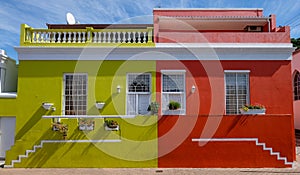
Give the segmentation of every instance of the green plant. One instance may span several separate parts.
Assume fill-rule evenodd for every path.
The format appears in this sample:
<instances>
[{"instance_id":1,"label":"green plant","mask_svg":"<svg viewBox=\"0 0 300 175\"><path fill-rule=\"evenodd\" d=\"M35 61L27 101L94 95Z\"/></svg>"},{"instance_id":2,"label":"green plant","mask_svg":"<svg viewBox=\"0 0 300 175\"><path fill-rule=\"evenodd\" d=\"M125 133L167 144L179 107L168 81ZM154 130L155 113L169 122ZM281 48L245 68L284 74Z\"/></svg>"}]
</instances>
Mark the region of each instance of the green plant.
<instances>
[{"instance_id":1,"label":"green plant","mask_svg":"<svg viewBox=\"0 0 300 175\"><path fill-rule=\"evenodd\" d=\"M247 111L250 109L265 109L265 106L264 106L260 104L253 104L255 105L251 104L247 105L249 104L245 105L242 107L242 110Z\"/></svg>"},{"instance_id":2,"label":"green plant","mask_svg":"<svg viewBox=\"0 0 300 175\"><path fill-rule=\"evenodd\" d=\"M151 111L151 114L157 114L158 112L159 107L159 103L155 102L151 102L151 103L148 107L147 111Z\"/></svg>"},{"instance_id":3,"label":"green plant","mask_svg":"<svg viewBox=\"0 0 300 175\"><path fill-rule=\"evenodd\" d=\"M63 137L63 139L67 139L68 127L68 126L69 125L58 122L54 122L56 123L52 123L52 127L54 131L60 131L62 133Z\"/></svg>"},{"instance_id":4,"label":"green plant","mask_svg":"<svg viewBox=\"0 0 300 175\"><path fill-rule=\"evenodd\" d=\"M178 102L174 101L170 101L168 105L170 111L171 110L176 110L180 108L181 106L182 105Z\"/></svg>"},{"instance_id":5,"label":"green plant","mask_svg":"<svg viewBox=\"0 0 300 175\"><path fill-rule=\"evenodd\" d=\"M113 120L105 120L106 126L110 128L117 128L119 124L118 123L117 121Z\"/></svg>"}]
</instances>

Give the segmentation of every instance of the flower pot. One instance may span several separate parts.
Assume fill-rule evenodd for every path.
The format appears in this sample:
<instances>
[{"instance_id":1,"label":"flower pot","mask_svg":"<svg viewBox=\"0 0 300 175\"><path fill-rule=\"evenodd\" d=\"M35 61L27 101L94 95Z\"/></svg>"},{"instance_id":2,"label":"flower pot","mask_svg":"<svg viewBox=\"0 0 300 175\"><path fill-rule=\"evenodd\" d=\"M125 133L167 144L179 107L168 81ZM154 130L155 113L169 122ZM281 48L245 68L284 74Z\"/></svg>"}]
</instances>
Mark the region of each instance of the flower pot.
<instances>
[{"instance_id":1,"label":"flower pot","mask_svg":"<svg viewBox=\"0 0 300 175\"><path fill-rule=\"evenodd\" d=\"M248 111L246 111L242 109L240 109L241 114L248 115L265 115L266 109L248 109Z\"/></svg>"},{"instance_id":2,"label":"flower pot","mask_svg":"<svg viewBox=\"0 0 300 175\"><path fill-rule=\"evenodd\" d=\"M95 105L97 109L103 109L103 108L105 104L104 102L96 102Z\"/></svg>"}]
</instances>

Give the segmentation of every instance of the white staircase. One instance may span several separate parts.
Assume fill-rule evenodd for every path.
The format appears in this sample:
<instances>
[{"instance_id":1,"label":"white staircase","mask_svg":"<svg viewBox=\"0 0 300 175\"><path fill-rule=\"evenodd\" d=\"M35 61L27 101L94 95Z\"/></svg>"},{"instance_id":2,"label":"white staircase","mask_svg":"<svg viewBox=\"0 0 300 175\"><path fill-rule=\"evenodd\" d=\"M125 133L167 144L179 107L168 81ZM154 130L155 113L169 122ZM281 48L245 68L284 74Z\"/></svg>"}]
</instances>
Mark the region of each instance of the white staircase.
<instances>
[{"instance_id":1,"label":"white staircase","mask_svg":"<svg viewBox=\"0 0 300 175\"><path fill-rule=\"evenodd\" d=\"M103 140L42 140L40 144L41 145L34 145L33 148L34 149L28 150L27 149L24 155L19 155L17 160L13 160L11 161L11 165L6 165L3 167L8 168L13 168L15 163L21 163L22 158L28 158L29 154L32 153L37 152L35 151L39 148L42 148L44 143L118 143L122 141L119 139L105 139Z\"/></svg>"},{"instance_id":2,"label":"white staircase","mask_svg":"<svg viewBox=\"0 0 300 175\"><path fill-rule=\"evenodd\" d=\"M267 143L259 142L258 138L194 138L193 137L192 142L243 142L248 141L246 142L253 141L256 143L256 146L262 146L262 147L264 151L269 151L270 153L270 155L276 155L277 159L277 160L281 160L285 162L283 163L286 165L292 165L292 167L294 166L293 162L288 162L287 158L280 155L280 152L277 152L273 151L273 148L265 146L267 145L265 144Z\"/></svg>"},{"instance_id":3,"label":"white staircase","mask_svg":"<svg viewBox=\"0 0 300 175\"><path fill-rule=\"evenodd\" d=\"M3 167L8 168L13 168L15 163L20 163L22 159L22 158L26 158L28 157L30 153L32 153L37 152L35 151L39 148L42 148L43 144L43 143L42 141L40 145L34 145L32 150L26 150L25 154L23 155L19 155L17 160L13 160L11 161L11 165L6 165Z\"/></svg>"},{"instance_id":4,"label":"white staircase","mask_svg":"<svg viewBox=\"0 0 300 175\"><path fill-rule=\"evenodd\" d=\"M292 165L293 167L293 162L288 162L287 158L286 157L282 157L280 154L280 152L278 152L272 151L274 150L270 147L267 147L265 143L259 142L258 143L258 139L256 139L256 145L258 146L262 146L263 148L263 150L271 152L270 153L270 155L275 155L277 156L277 160L283 160L286 166L287 165Z\"/></svg>"}]
</instances>

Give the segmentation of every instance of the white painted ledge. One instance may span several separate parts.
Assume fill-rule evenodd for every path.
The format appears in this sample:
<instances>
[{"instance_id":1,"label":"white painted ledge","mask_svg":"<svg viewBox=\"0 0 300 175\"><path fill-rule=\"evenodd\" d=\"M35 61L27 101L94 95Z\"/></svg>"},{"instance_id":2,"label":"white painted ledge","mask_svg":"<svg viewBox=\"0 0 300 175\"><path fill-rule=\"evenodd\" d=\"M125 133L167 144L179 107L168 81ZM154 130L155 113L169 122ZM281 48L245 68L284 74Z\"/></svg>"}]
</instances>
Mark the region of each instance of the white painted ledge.
<instances>
[{"instance_id":1,"label":"white painted ledge","mask_svg":"<svg viewBox=\"0 0 300 175\"><path fill-rule=\"evenodd\" d=\"M135 115L46 115L42 116L42 118L133 118L137 116Z\"/></svg>"},{"instance_id":2,"label":"white painted ledge","mask_svg":"<svg viewBox=\"0 0 300 175\"><path fill-rule=\"evenodd\" d=\"M15 92L8 92L4 93L0 93L0 98L10 98L15 99L17 97L17 93Z\"/></svg>"}]
</instances>

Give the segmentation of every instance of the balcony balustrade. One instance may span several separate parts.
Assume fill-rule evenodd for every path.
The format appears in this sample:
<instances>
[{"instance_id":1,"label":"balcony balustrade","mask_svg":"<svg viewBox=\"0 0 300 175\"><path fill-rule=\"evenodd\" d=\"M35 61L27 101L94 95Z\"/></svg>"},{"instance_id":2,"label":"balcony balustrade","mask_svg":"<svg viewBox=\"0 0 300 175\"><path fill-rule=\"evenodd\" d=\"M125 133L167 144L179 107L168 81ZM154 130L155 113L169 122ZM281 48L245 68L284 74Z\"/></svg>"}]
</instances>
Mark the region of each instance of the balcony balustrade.
<instances>
[{"instance_id":1,"label":"balcony balustrade","mask_svg":"<svg viewBox=\"0 0 300 175\"><path fill-rule=\"evenodd\" d=\"M23 46L81 46L92 45L115 46L154 46L153 39L152 35L153 27L148 27L144 29L94 29L91 27L86 27L86 29L34 29L24 24L22 26L21 38L20 45Z\"/></svg>"}]
</instances>

